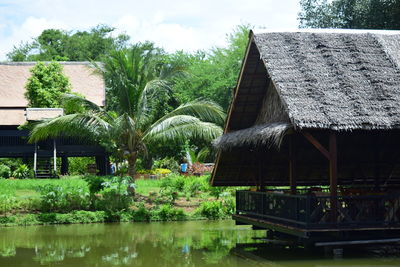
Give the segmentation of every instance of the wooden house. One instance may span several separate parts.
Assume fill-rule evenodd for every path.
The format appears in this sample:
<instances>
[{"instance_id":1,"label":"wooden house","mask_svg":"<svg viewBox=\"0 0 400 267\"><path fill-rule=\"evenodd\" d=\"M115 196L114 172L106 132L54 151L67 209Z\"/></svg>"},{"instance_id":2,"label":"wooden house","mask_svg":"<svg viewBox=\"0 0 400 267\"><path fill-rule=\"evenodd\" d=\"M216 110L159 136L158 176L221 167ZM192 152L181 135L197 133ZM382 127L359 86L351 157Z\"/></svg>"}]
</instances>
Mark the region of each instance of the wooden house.
<instances>
[{"instance_id":1,"label":"wooden house","mask_svg":"<svg viewBox=\"0 0 400 267\"><path fill-rule=\"evenodd\" d=\"M236 196L237 212L233 217L239 224L247 224L289 235L306 244L331 244L335 242L359 242L363 243L400 241L400 32L386 31L302 31L296 32L266 32L258 34L250 33L248 46L227 120L224 135L215 141L215 145L219 151L211 180L213 186L252 186L257 190L237 191Z\"/></svg>"},{"instance_id":2,"label":"wooden house","mask_svg":"<svg viewBox=\"0 0 400 267\"><path fill-rule=\"evenodd\" d=\"M32 162L37 177L49 177L54 175L54 171L57 169L56 158L61 156L61 173L68 173L68 157L87 157L92 156L96 157L97 166L99 170L100 174L108 173L108 158L105 152L101 147L91 144L87 144L80 141L68 138L60 138L56 140L49 140L35 144L28 144L27 139L29 132L24 130L18 130L18 127L28 121L35 121L47 118L52 118L63 114L63 109L45 108L28 108L28 102L24 95L27 79L31 76L30 69L37 63L33 62L12 62L8 63L0 63L0 158L22 158L27 162ZM94 70L90 66L89 62L59 62L62 64L64 73L69 79L72 91L80 94L84 96L89 100L101 106L105 105L105 86L102 77L94 74Z\"/></svg>"}]
</instances>

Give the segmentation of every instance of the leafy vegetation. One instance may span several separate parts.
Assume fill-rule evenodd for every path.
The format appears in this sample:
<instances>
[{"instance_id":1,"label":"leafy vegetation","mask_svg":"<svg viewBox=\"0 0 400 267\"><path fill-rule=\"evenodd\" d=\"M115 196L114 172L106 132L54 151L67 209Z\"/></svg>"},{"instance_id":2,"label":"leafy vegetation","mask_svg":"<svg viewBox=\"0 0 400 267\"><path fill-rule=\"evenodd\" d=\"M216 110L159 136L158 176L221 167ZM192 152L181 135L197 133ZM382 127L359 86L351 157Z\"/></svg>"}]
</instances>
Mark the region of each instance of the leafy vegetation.
<instances>
[{"instance_id":1,"label":"leafy vegetation","mask_svg":"<svg viewBox=\"0 0 400 267\"><path fill-rule=\"evenodd\" d=\"M61 103L61 96L65 93L70 93L71 91L69 81L67 77L62 73L63 68L58 62L53 62L46 64L42 62L38 62L35 66L30 69L31 74L26 85L26 89L25 96L29 103L27 104L31 107L40 108L51 108L60 107Z\"/></svg>"},{"instance_id":2,"label":"leafy vegetation","mask_svg":"<svg viewBox=\"0 0 400 267\"><path fill-rule=\"evenodd\" d=\"M106 25L99 25L87 31L68 32L56 29L46 29L36 38L32 42L24 43L14 47L12 51L7 54L7 58L12 61L75 61L100 60L112 50L121 48L126 46L129 36L123 34L113 37L112 35L115 29Z\"/></svg>"},{"instance_id":3,"label":"leafy vegetation","mask_svg":"<svg viewBox=\"0 0 400 267\"><path fill-rule=\"evenodd\" d=\"M120 161L126 159L128 163L128 175L134 178L136 161L139 155L144 154L147 150L147 145L155 142L164 143L172 141L183 142L191 138L210 141L219 136L222 132L221 126L225 117L224 113L219 106L209 101L195 101L184 104L159 118L155 112L160 103L168 94L171 85L169 79L179 72L175 65L160 65L154 56L152 47L138 45L126 50L113 52L109 58L104 62L104 67L99 67L107 83L111 88L112 94L118 99L119 107L116 114L108 112L95 104L79 96L69 95L65 96L65 102L73 103L85 107L85 112L71 114L44 121L36 125L31 132L30 141L33 142L64 135L87 139L104 145L115 158Z\"/></svg>"},{"instance_id":4,"label":"leafy vegetation","mask_svg":"<svg viewBox=\"0 0 400 267\"><path fill-rule=\"evenodd\" d=\"M301 0L300 3L302 10L299 15L300 27L321 28L338 28L361 29L392 29L390 30L400 29L400 2L395 0L336 0L332 1L320 0Z\"/></svg>"},{"instance_id":5,"label":"leafy vegetation","mask_svg":"<svg viewBox=\"0 0 400 267\"><path fill-rule=\"evenodd\" d=\"M139 179L133 184L130 177L99 177L95 176L77 177L66 177L58 180L46 179L34 180L28 179L20 180L16 179L12 180L6 179L0 180L0 216L8 218L3 220L0 224L12 225L47 224L62 223L116 221L143 221L203 219L214 219L225 218L234 212L233 188L223 188L223 194L219 194L219 200L211 195L211 187L208 183L209 176L195 177L187 177L171 174L165 178L158 180L151 180ZM136 195L132 194L132 188L136 186Z\"/></svg>"}]
</instances>

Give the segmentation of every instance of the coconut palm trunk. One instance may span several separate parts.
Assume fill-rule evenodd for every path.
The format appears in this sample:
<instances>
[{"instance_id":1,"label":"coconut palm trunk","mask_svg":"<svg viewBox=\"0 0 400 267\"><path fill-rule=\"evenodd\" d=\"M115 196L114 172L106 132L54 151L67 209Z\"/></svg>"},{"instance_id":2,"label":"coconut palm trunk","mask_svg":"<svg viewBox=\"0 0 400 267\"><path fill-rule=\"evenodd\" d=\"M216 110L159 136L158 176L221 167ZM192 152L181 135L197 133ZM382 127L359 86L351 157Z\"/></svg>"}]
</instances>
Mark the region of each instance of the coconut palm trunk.
<instances>
[{"instance_id":1,"label":"coconut palm trunk","mask_svg":"<svg viewBox=\"0 0 400 267\"><path fill-rule=\"evenodd\" d=\"M128 166L128 175L133 179L134 179L135 171L135 166L137 158L137 152L132 152L127 156Z\"/></svg>"}]
</instances>

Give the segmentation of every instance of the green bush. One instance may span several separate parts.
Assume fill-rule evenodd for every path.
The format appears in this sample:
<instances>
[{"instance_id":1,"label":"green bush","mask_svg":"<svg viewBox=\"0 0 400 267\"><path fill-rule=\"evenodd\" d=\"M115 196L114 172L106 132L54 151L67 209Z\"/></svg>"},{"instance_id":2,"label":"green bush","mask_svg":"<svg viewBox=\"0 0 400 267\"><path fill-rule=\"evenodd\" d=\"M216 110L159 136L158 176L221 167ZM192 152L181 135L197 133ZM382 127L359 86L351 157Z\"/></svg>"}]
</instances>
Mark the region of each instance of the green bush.
<instances>
[{"instance_id":1,"label":"green bush","mask_svg":"<svg viewBox=\"0 0 400 267\"><path fill-rule=\"evenodd\" d=\"M0 224L12 224L16 222L16 217L14 216L3 216L1 217L0 218Z\"/></svg>"},{"instance_id":2,"label":"green bush","mask_svg":"<svg viewBox=\"0 0 400 267\"><path fill-rule=\"evenodd\" d=\"M202 216L207 218L210 219L217 219L221 218L225 215L224 212L222 203L219 201L208 201L201 203L201 204L199 208L198 208L196 212Z\"/></svg>"},{"instance_id":3,"label":"green bush","mask_svg":"<svg viewBox=\"0 0 400 267\"><path fill-rule=\"evenodd\" d=\"M57 211L66 212L74 210L80 210L87 209L90 204L90 195L87 188L83 188L71 186L59 186L51 184L48 184L43 186L39 187L40 196L41 200L41 211L50 211L55 212Z\"/></svg>"},{"instance_id":4,"label":"green bush","mask_svg":"<svg viewBox=\"0 0 400 267\"><path fill-rule=\"evenodd\" d=\"M161 206L158 208L157 213L159 219L165 221L179 220L183 220L187 217L182 209L177 209L170 205L166 204Z\"/></svg>"},{"instance_id":5,"label":"green bush","mask_svg":"<svg viewBox=\"0 0 400 267\"><path fill-rule=\"evenodd\" d=\"M9 178L11 174L11 168L6 165L1 164L0 167L0 178Z\"/></svg>"},{"instance_id":6,"label":"green bush","mask_svg":"<svg viewBox=\"0 0 400 267\"><path fill-rule=\"evenodd\" d=\"M85 176L84 179L88 184L89 190L91 194L94 194L100 191L104 188L104 183L106 182L107 178L103 176L87 175L89 176Z\"/></svg>"},{"instance_id":7,"label":"green bush","mask_svg":"<svg viewBox=\"0 0 400 267\"><path fill-rule=\"evenodd\" d=\"M21 164L15 169L13 173L12 172L13 177L20 179L32 178L33 176L33 172L27 165L23 164Z\"/></svg>"},{"instance_id":8,"label":"green bush","mask_svg":"<svg viewBox=\"0 0 400 267\"><path fill-rule=\"evenodd\" d=\"M135 221L150 221L151 216L151 212L145 207L143 203L139 203L139 204L136 210L133 211L132 219Z\"/></svg>"},{"instance_id":9,"label":"green bush","mask_svg":"<svg viewBox=\"0 0 400 267\"><path fill-rule=\"evenodd\" d=\"M133 198L132 197L132 192L134 191L135 185L132 181L131 177L114 177L109 181L102 183L103 189L98 192L99 196L96 200L95 206L97 209L111 212L112 211L116 211L127 210L132 202Z\"/></svg>"},{"instance_id":10,"label":"green bush","mask_svg":"<svg viewBox=\"0 0 400 267\"><path fill-rule=\"evenodd\" d=\"M9 195L0 195L0 214L4 214L16 209L20 208L20 203L16 198L16 197Z\"/></svg>"},{"instance_id":11,"label":"green bush","mask_svg":"<svg viewBox=\"0 0 400 267\"><path fill-rule=\"evenodd\" d=\"M166 158L155 160L152 167L155 168L159 168L168 169L174 172L178 172L179 170L179 165L177 161L173 158L169 157L166 157Z\"/></svg>"},{"instance_id":12,"label":"green bush","mask_svg":"<svg viewBox=\"0 0 400 267\"><path fill-rule=\"evenodd\" d=\"M83 175L87 173L87 165L91 164L95 164L95 160L94 157L69 157L68 160L69 167L68 167L70 175Z\"/></svg>"}]
</instances>

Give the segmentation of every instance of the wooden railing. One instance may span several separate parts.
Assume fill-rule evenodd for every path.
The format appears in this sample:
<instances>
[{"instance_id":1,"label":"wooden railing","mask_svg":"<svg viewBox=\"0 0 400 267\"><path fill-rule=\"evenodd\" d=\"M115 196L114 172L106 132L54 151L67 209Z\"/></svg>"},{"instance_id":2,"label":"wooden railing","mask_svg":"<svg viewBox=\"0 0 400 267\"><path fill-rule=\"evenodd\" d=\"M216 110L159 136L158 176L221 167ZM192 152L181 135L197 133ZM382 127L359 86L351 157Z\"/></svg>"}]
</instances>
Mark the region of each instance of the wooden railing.
<instances>
[{"instance_id":1,"label":"wooden railing","mask_svg":"<svg viewBox=\"0 0 400 267\"><path fill-rule=\"evenodd\" d=\"M269 192L237 191L236 196L237 214L245 215L283 224L295 226L308 229L330 228L371 227L385 227L400 226L400 192L377 195L355 196L339 196L335 198L328 196L317 196L313 194L293 195L281 193ZM336 206L336 210L331 209Z\"/></svg>"}]
</instances>

